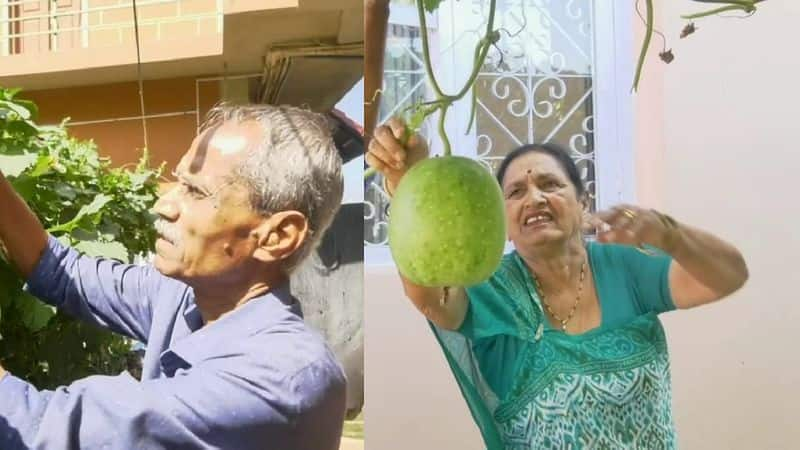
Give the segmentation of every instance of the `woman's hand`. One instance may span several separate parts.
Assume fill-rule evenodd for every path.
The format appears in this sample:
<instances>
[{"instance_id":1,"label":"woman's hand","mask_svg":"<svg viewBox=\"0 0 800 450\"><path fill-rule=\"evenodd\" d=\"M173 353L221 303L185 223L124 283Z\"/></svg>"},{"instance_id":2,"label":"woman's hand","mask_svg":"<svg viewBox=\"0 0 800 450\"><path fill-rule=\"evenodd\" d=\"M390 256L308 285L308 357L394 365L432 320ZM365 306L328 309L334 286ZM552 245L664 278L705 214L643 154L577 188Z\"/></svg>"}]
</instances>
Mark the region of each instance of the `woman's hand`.
<instances>
[{"instance_id":1,"label":"woman's hand","mask_svg":"<svg viewBox=\"0 0 800 450\"><path fill-rule=\"evenodd\" d=\"M678 222L668 216L653 210L648 210L630 205L619 205L608 210L600 212L588 219L589 223L598 228L598 240L602 242L611 242L639 246L646 244L662 249L672 257L673 261L669 269L669 285L674 304L677 308L686 309L709 303L729 295L742 287L748 278L748 270L743 256L735 247L712 234Z\"/></svg>"},{"instance_id":2,"label":"woman's hand","mask_svg":"<svg viewBox=\"0 0 800 450\"><path fill-rule=\"evenodd\" d=\"M367 163L385 177L387 194L392 195L405 173L416 163L428 157L428 147L420 135L412 134L404 146L403 142L406 133L406 124L400 119L392 118L385 124L375 129L366 157ZM400 274L406 295L420 312L429 320L444 329L455 330L462 324L466 315L468 304L465 290L460 287L430 287L418 285L408 280Z\"/></svg>"},{"instance_id":3,"label":"woman's hand","mask_svg":"<svg viewBox=\"0 0 800 450\"><path fill-rule=\"evenodd\" d=\"M606 243L620 243L639 247L643 244L651 245L671 254L674 249L678 224L670 217L651 209L645 209L632 205L624 204L615 206L610 209L598 212L590 218L590 224L596 228L598 241Z\"/></svg>"},{"instance_id":4,"label":"woman's hand","mask_svg":"<svg viewBox=\"0 0 800 450\"><path fill-rule=\"evenodd\" d=\"M406 124L398 118L392 118L385 124L376 128L373 134L373 139L369 144L366 159L367 163L383 175L386 181L387 194L392 195L404 174L417 162L428 157L428 148L423 138L417 134L413 134L404 145L403 138L406 133Z\"/></svg>"}]
</instances>

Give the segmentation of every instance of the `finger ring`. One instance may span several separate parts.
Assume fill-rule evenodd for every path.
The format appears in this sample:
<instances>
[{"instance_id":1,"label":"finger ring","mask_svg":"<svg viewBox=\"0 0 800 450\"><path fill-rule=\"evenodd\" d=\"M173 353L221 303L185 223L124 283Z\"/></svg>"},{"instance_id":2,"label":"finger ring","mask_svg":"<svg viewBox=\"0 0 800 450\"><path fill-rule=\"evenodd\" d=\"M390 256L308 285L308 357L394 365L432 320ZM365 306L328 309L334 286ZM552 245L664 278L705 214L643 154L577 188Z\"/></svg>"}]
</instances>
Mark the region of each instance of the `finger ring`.
<instances>
[{"instance_id":1,"label":"finger ring","mask_svg":"<svg viewBox=\"0 0 800 450\"><path fill-rule=\"evenodd\" d=\"M633 210L626 208L622 210L623 214L629 218L629 219L634 220L637 216L636 212L633 211Z\"/></svg>"}]
</instances>

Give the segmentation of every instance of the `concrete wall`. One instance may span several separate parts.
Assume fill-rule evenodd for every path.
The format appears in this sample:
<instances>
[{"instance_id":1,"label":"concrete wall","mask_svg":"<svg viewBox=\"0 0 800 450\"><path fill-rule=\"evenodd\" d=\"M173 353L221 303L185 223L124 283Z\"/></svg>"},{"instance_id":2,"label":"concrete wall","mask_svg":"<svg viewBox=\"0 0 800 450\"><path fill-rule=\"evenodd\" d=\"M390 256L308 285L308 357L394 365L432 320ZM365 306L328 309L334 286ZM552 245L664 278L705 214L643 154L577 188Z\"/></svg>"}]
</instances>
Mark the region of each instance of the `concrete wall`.
<instances>
[{"instance_id":1,"label":"concrete wall","mask_svg":"<svg viewBox=\"0 0 800 450\"><path fill-rule=\"evenodd\" d=\"M58 124L66 117L71 117L70 135L80 139L94 140L103 156L109 156L116 166L138 162L144 145L138 88L136 81L101 85L33 91L25 91L21 95L36 102L40 108L40 123ZM205 81L197 83L194 77L146 81L144 87L150 157L153 165L167 162L166 174L170 173L195 137L198 117L202 120L209 108L222 98L221 81Z\"/></svg>"}]
</instances>

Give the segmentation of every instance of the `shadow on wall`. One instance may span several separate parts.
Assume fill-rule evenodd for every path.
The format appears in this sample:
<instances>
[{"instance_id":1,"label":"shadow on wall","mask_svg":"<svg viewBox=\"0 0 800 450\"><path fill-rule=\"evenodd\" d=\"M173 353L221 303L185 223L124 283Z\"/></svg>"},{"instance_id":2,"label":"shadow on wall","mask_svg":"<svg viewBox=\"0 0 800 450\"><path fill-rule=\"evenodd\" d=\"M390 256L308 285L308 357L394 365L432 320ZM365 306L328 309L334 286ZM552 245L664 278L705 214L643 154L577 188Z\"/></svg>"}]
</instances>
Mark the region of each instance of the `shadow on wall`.
<instances>
[{"instance_id":1,"label":"shadow on wall","mask_svg":"<svg viewBox=\"0 0 800 450\"><path fill-rule=\"evenodd\" d=\"M291 276L291 292L301 303L306 322L323 335L343 366L348 379L347 394L347 419L354 419L362 409L364 401L363 288L363 203L343 204L317 250Z\"/></svg>"}]
</instances>

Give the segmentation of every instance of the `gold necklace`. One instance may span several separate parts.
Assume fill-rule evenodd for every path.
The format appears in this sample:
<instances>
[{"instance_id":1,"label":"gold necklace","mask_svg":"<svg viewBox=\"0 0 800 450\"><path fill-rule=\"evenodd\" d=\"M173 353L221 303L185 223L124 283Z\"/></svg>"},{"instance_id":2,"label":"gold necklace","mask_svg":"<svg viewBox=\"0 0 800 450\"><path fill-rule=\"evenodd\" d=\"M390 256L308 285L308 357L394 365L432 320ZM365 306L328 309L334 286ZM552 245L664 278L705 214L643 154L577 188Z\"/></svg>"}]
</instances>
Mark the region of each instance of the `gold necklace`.
<instances>
[{"instance_id":1,"label":"gold necklace","mask_svg":"<svg viewBox=\"0 0 800 450\"><path fill-rule=\"evenodd\" d=\"M575 302L567 317L562 319L555 313L547 302L545 296L538 279L534 273L534 280L536 289L542 302L547 310L553 318L560 322L562 331L566 331L567 324L573 317L576 311L580 301L584 283L586 264L585 259L581 266L580 281L579 279L578 291Z\"/></svg>"}]
</instances>

